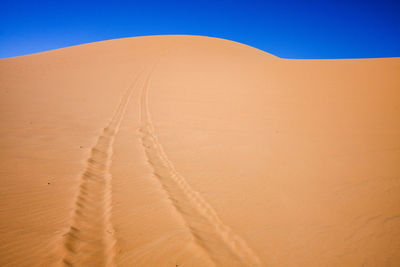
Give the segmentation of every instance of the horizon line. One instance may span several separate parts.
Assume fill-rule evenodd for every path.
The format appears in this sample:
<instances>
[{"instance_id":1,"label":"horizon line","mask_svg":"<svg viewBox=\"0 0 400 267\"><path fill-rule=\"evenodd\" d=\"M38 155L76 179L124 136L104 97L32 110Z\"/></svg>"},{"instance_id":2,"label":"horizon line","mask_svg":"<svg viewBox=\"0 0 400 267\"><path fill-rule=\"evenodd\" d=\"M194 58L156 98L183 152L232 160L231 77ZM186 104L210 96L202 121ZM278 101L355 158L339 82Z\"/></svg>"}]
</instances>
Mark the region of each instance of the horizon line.
<instances>
[{"instance_id":1,"label":"horizon line","mask_svg":"<svg viewBox=\"0 0 400 267\"><path fill-rule=\"evenodd\" d=\"M342 60L375 59L396 59L400 57L352 57L330 58L297 58L281 57L277 55L254 46L244 43L230 39L213 36L202 35L192 34L151 34L149 35L142 35L126 37L122 37L100 40L96 41L65 46L46 50L30 53L15 56L5 57L0 57L0 60L12 59L27 56L40 54L68 48L86 45L90 44L110 41L114 40L118 40L136 38L147 37L168 36L182 36L201 37L218 39L233 42L253 48L273 56L280 59L295 60Z\"/></svg>"}]
</instances>

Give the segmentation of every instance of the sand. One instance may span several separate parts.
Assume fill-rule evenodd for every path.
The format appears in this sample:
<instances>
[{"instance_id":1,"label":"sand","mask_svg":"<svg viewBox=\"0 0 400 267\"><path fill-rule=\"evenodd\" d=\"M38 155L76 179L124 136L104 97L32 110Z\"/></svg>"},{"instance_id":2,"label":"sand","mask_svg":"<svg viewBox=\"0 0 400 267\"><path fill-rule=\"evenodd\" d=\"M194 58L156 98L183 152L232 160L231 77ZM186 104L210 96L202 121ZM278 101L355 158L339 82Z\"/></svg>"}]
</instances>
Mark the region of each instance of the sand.
<instances>
[{"instance_id":1,"label":"sand","mask_svg":"<svg viewBox=\"0 0 400 267\"><path fill-rule=\"evenodd\" d=\"M336 60L296 60L282 59L243 44L215 38L188 36L154 36L122 39L93 43L25 56L0 60L0 160L1 164L0 211L0 266L400 266L400 58Z\"/></svg>"}]
</instances>

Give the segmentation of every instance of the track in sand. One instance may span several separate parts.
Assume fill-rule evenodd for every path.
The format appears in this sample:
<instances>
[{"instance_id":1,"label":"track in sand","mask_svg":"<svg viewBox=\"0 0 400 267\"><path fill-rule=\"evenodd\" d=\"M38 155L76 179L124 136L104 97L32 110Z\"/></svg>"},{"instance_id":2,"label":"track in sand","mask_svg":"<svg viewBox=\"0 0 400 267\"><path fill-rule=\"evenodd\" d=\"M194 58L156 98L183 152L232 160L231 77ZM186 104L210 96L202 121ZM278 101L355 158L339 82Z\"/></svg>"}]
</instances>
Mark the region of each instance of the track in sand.
<instances>
[{"instance_id":1,"label":"track in sand","mask_svg":"<svg viewBox=\"0 0 400 267\"><path fill-rule=\"evenodd\" d=\"M154 170L154 174L158 179L173 205L182 217L191 233L194 242L204 250L216 266L258 266L262 265L260 259L252 249L237 235L227 226L221 220L213 208L201 197L199 193L193 190L184 177L179 174L165 153L162 146L158 141L150 115L148 100L148 89L152 71L151 71L146 80L141 92L141 124L142 142L149 162Z\"/></svg>"},{"instance_id":2,"label":"track in sand","mask_svg":"<svg viewBox=\"0 0 400 267\"><path fill-rule=\"evenodd\" d=\"M64 246L65 251L62 263L68 266L114 266L114 261L115 253L114 249L116 241L113 235L114 231L113 227L110 221L111 209L112 186L111 181L112 177L109 170L111 166L114 140L119 130L120 125L123 119L137 82L137 77L122 98L109 124L104 128L102 133L98 138L96 144L92 147L91 152L86 164L86 168L81 177L78 194L76 199L71 226L68 233L65 235Z\"/></svg>"},{"instance_id":3,"label":"track in sand","mask_svg":"<svg viewBox=\"0 0 400 267\"><path fill-rule=\"evenodd\" d=\"M115 139L134 90L141 90L140 110L141 126L140 131L142 136L141 141L143 145L147 159L153 170L154 175L161 184L173 206L184 220L187 228L191 234L194 243L208 255L210 259L217 266L260 266L261 262L259 258L245 242L221 221L214 209L188 184L184 177L179 174L165 153L155 134L148 103L148 86L153 70L148 73L146 80L138 81L142 78L138 76L122 98L110 122L103 130L92 150L86 164L86 168L81 178L71 226L64 240L64 256L62 260L63 265L72 266L115 266L115 246L117 241L114 237L114 230L110 220L112 191L110 168L112 161L114 139Z\"/></svg>"}]
</instances>

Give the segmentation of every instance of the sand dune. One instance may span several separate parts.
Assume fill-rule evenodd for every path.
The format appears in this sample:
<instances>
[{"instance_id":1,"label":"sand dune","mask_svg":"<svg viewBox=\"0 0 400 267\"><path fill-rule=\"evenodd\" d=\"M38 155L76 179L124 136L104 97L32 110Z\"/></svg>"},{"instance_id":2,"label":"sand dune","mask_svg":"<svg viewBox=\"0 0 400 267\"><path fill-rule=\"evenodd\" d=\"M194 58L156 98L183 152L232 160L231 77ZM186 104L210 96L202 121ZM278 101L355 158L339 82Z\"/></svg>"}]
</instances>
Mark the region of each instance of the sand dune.
<instances>
[{"instance_id":1,"label":"sand dune","mask_svg":"<svg viewBox=\"0 0 400 267\"><path fill-rule=\"evenodd\" d=\"M246 45L220 39L190 36L155 36L113 40L72 47L26 56L0 60L1 130L0 266L400 266L400 59L308 60L281 59Z\"/></svg>"}]
</instances>

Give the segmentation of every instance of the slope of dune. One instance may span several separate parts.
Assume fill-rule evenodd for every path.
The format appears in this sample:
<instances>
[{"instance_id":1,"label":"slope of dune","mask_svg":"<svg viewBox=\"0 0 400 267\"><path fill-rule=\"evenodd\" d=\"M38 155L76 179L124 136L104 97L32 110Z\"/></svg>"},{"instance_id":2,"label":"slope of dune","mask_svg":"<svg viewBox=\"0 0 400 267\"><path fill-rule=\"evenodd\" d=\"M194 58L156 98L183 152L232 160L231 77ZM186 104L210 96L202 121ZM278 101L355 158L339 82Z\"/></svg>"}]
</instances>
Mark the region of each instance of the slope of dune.
<instances>
[{"instance_id":1,"label":"slope of dune","mask_svg":"<svg viewBox=\"0 0 400 267\"><path fill-rule=\"evenodd\" d=\"M215 38L188 36L152 36L104 41L20 57L0 60L1 183L0 206L0 266L360 266L400 266L400 58L339 60L297 60L281 59L246 45Z\"/></svg>"}]
</instances>

